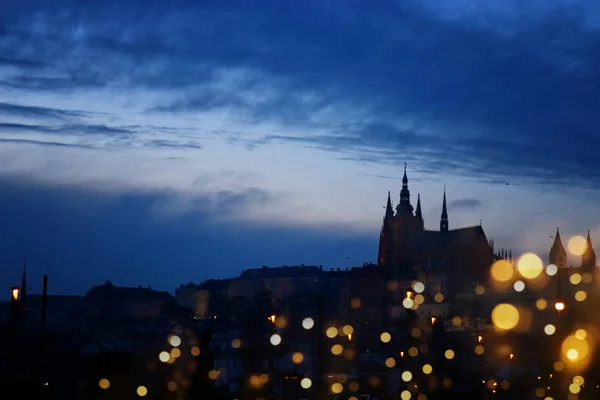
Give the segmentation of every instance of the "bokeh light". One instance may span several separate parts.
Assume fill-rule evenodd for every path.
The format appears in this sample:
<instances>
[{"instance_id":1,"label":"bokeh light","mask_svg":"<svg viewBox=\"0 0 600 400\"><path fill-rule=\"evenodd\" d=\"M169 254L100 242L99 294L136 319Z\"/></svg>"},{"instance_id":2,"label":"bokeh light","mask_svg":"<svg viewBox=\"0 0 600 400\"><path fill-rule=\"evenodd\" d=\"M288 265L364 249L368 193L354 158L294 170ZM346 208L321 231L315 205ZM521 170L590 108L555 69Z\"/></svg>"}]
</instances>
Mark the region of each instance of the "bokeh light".
<instances>
[{"instance_id":1,"label":"bokeh light","mask_svg":"<svg viewBox=\"0 0 600 400\"><path fill-rule=\"evenodd\" d=\"M569 239L567 245L568 250L571 254L576 256L580 256L585 253L585 252L587 248L587 242L585 237L581 236L577 235L579 236L574 236Z\"/></svg>"},{"instance_id":2,"label":"bokeh light","mask_svg":"<svg viewBox=\"0 0 600 400\"><path fill-rule=\"evenodd\" d=\"M147 395L148 391L146 387L144 386L139 386L136 391L137 395L141 397L143 397Z\"/></svg>"},{"instance_id":3,"label":"bokeh light","mask_svg":"<svg viewBox=\"0 0 600 400\"><path fill-rule=\"evenodd\" d=\"M402 380L405 382L410 382L412 379L412 373L409 371L404 371L401 376Z\"/></svg>"},{"instance_id":4,"label":"bokeh light","mask_svg":"<svg viewBox=\"0 0 600 400\"><path fill-rule=\"evenodd\" d=\"M493 279L500 282L506 282L511 280L514 274L514 268L512 264L508 261L503 259L497 261L492 264L491 269L491 274Z\"/></svg>"},{"instance_id":5,"label":"bokeh light","mask_svg":"<svg viewBox=\"0 0 600 400\"><path fill-rule=\"evenodd\" d=\"M380 340L384 343L388 343L391 339L391 335L387 332L383 332L380 336Z\"/></svg>"},{"instance_id":6,"label":"bokeh light","mask_svg":"<svg viewBox=\"0 0 600 400\"><path fill-rule=\"evenodd\" d=\"M527 253L522 255L519 259L517 263L517 269L520 275L527 279L535 279L542 273L543 269L543 265L542 261L539 256L533 253Z\"/></svg>"},{"instance_id":7,"label":"bokeh light","mask_svg":"<svg viewBox=\"0 0 600 400\"><path fill-rule=\"evenodd\" d=\"M270 343L275 346L281 344L282 340L281 336L278 334L272 334L270 338Z\"/></svg>"},{"instance_id":8,"label":"bokeh light","mask_svg":"<svg viewBox=\"0 0 600 400\"><path fill-rule=\"evenodd\" d=\"M332 326L326 330L326 336L329 338L335 338L337 335L338 337L338 330L336 327Z\"/></svg>"},{"instance_id":9,"label":"bokeh light","mask_svg":"<svg viewBox=\"0 0 600 400\"><path fill-rule=\"evenodd\" d=\"M525 284L523 281L519 280L515 282L513 286L514 290L518 292L522 292L525 288Z\"/></svg>"},{"instance_id":10,"label":"bokeh light","mask_svg":"<svg viewBox=\"0 0 600 400\"><path fill-rule=\"evenodd\" d=\"M518 324L519 320L519 312L516 307L507 303L503 303L498 305L493 309L492 314L492 320L496 328L503 330L509 330L514 328Z\"/></svg>"},{"instance_id":11,"label":"bokeh light","mask_svg":"<svg viewBox=\"0 0 600 400\"><path fill-rule=\"evenodd\" d=\"M308 330L314 327L314 321L312 318L308 317L302 321L302 327L307 330Z\"/></svg>"},{"instance_id":12,"label":"bokeh light","mask_svg":"<svg viewBox=\"0 0 600 400\"><path fill-rule=\"evenodd\" d=\"M179 336L175 335L170 335L168 339L169 344L174 347L178 347L181 343L181 339Z\"/></svg>"},{"instance_id":13,"label":"bokeh light","mask_svg":"<svg viewBox=\"0 0 600 400\"><path fill-rule=\"evenodd\" d=\"M312 380L309 378L303 378L300 382L301 387L305 389L309 389L312 385Z\"/></svg>"},{"instance_id":14,"label":"bokeh light","mask_svg":"<svg viewBox=\"0 0 600 400\"><path fill-rule=\"evenodd\" d=\"M558 270L558 268L555 264L551 264L546 267L546 271L547 275L552 276L556 274Z\"/></svg>"},{"instance_id":15,"label":"bokeh light","mask_svg":"<svg viewBox=\"0 0 600 400\"><path fill-rule=\"evenodd\" d=\"M110 386L110 381L108 379L104 378L103 378L99 380L99 387L103 389L108 389Z\"/></svg>"}]
</instances>

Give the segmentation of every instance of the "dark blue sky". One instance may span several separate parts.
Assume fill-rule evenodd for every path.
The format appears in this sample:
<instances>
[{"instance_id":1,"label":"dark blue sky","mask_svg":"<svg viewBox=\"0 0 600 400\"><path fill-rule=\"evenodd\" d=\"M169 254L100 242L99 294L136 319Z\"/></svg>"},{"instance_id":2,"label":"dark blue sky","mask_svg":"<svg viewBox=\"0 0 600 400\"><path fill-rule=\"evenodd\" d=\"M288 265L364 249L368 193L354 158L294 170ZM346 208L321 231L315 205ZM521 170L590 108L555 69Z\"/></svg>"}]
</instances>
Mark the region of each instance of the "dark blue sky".
<instances>
[{"instance_id":1,"label":"dark blue sky","mask_svg":"<svg viewBox=\"0 0 600 400\"><path fill-rule=\"evenodd\" d=\"M477 224L483 218L485 231L501 247L546 254L549 237L560 224L567 236L591 231L600 239L600 218L598 213L600 92L600 7L596 1L547 0L466 2L461 0L203 1L64 1L56 2L7 0L0 19L0 229L0 288L19 280L22 260L29 260L33 290L38 290L42 272L50 273L51 291L77 293L109 278L119 284L146 285L170 290L180 282L236 275L243 269L264 265L311 263L336 268L375 260L382 208L388 189L398 196L402 165L408 161L413 198L422 193L427 228L437 228L443 185L448 187L451 227Z\"/></svg>"}]
</instances>

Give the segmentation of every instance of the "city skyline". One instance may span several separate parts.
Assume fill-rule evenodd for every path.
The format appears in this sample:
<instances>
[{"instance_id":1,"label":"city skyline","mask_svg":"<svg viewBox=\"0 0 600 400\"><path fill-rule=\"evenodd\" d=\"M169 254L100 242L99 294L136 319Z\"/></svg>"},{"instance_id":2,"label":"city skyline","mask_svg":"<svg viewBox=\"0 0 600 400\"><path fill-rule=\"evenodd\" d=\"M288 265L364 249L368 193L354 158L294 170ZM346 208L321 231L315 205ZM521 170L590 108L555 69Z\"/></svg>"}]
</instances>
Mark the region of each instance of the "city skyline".
<instances>
[{"instance_id":1,"label":"city skyline","mask_svg":"<svg viewBox=\"0 0 600 400\"><path fill-rule=\"evenodd\" d=\"M591 231L593 243L600 243L600 218L597 211L598 163L598 44L600 40L600 10L593 2L533 1L525 5L509 0L464 5L462 1L384 1L369 5L356 1L308 2L285 4L252 1L159 4L108 2L82 4L66 0L50 11L39 0L22 3L9 0L9 11L0 18L4 27L0 34L0 221L3 240L0 245L1 285L9 287L20 282L22 261L28 260L28 283L39 293L42 273L49 273L51 293L80 293L108 279L119 285L142 285L171 291L180 283L233 276L250 267L308 264L343 268L376 260L378 236L388 191L398 204L403 165L407 162L412 204L420 193L426 228L438 229L444 186L447 190L450 229L481 224L498 248L536 252L546 260L557 225L564 239Z\"/></svg>"}]
</instances>

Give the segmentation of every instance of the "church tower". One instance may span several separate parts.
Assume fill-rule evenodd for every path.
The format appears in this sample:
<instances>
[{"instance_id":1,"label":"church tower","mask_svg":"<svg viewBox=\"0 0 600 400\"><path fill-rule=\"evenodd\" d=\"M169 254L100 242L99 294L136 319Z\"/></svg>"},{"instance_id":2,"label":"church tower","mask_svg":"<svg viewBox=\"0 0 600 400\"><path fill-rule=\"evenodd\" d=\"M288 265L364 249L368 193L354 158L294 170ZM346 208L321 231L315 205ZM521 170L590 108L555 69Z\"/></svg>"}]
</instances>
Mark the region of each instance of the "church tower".
<instances>
[{"instance_id":1,"label":"church tower","mask_svg":"<svg viewBox=\"0 0 600 400\"><path fill-rule=\"evenodd\" d=\"M422 212L420 198L420 194L418 194L417 207L416 205L415 217L417 221L417 225L421 228L419 229L424 229L424 221L422 216Z\"/></svg>"},{"instance_id":2,"label":"church tower","mask_svg":"<svg viewBox=\"0 0 600 400\"><path fill-rule=\"evenodd\" d=\"M556 234L554 238L554 241L549 254L549 260L550 264L556 265L559 269L567 267L566 260L566 252L564 247L562 243L561 237L559 232L559 228L557 228Z\"/></svg>"},{"instance_id":3,"label":"church tower","mask_svg":"<svg viewBox=\"0 0 600 400\"><path fill-rule=\"evenodd\" d=\"M404 173L402 181L402 188L400 194L400 202L396 208L397 216L409 215L413 217L413 207L410 202L410 192L408 188L408 181L406 169L407 165L405 162L404 169Z\"/></svg>"},{"instance_id":4,"label":"church tower","mask_svg":"<svg viewBox=\"0 0 600 400\"><path fill-rule=\"evenodd\" d=\"M593 270L596 265L596 256L591 239L590 231L588 230L585 252L581 255L581 267L589 271Z\"/></svg>"},{"instance_id":5,"label":"church tower","mask_svg":"<svg viewBox=\"0 0 600 400\"><path fill-rule=\"evenodd\" d=\"M446 191L444 187L443 201L441 217L440 222L440 231L443 232L447 232L449 227L448 224L448 218L446 200Z\"/></svg>"},{"instance_id":6,"label":"church tower","mask_svg":"<svg viewBox=\"0 0 600 400\"><path fill-rule=\"evenodd\" d=\"M378 256L378 264L383 265L389 262L391 257L391 252L393 244L392 231L392 221L394 217L394 213L391 200L391 195L388 191L388 195L386 207L386 211L384 216L381 230L380 235L379 249Z\"/></svg>"}]
</instances>

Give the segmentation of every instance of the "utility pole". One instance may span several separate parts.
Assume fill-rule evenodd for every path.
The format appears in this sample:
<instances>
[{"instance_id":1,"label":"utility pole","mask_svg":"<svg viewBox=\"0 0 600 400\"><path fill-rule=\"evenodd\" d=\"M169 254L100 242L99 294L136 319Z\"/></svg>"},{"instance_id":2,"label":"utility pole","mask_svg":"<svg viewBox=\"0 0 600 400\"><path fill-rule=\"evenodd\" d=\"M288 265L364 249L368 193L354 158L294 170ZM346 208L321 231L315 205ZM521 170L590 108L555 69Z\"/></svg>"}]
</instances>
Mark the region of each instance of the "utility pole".
<instances>
[{"instance_id":1,"label":"utility pole","mask_svg":"<svg viewBox=\"0 0 600 400\"><path fill-rule=\"evenodd\" d=\"M46 378L47 380L46 371L46 348L45 344L46 328L47 299L48 275L45 274L43 278L43 283L42 306L41 315L40 338L40 376L42 381L37 383L42 385L41 392L42 390L42 398L46 398Z\"/></svg>"}]
</instances>

